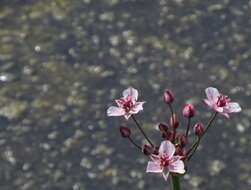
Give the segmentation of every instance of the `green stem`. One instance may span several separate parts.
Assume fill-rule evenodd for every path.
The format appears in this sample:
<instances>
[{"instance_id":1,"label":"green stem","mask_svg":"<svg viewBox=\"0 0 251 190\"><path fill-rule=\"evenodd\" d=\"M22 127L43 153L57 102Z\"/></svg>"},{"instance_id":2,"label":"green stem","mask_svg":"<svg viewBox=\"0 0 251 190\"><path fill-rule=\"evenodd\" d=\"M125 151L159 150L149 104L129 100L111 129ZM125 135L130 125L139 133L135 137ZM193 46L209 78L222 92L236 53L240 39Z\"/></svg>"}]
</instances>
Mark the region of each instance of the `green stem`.
<instances>
[{"instance_id":1,"label":"green stem","mask_svg":"<svg viewBox=\"0 0 251 190\"><path fill-rule=\"evenodd\" d=\"M186 136L187 139L189 131L190 128L191 118L188 118L187 127L185 136Z\"/></svg>"},{"instance_id":2,"label":"green stem","mask_svg":"<svg viewBox=\"0 0 251 190\"><path fill-rule=\"evenodd\" d=\"M178 176L173 175L169 176L171 177L171 190L180 190L181 189L180 186L180 180Z\"/></svg>"},{"instance_id":3,"label":"green stem","mask_svg":"<svg viewBox=\"0 0 251 190\"><path fill-rule=\"evenodd\" d=\"M135 123L138 128L141 132L145 138L152 147L154 147L154 145L148 137L140 125L136 119L134 115L131 116L131 117Z\"/></svg>"},{"instance_id":4,"label":"green stem","mask_svg":"<svg viewBox=\"0 0 251 190\"><path fill-rule=\"evenodd\" d=\"M190 154L187 159L189 161L195 153L199 145L202 138L206 133L211 126L211 125L215 119L218 113L219 112L215 112L212 116L208 123L204 132L200 137L199 136L197 141L188 152L188 154Z\"/></svg>"},{"instance_id":5,"label":"green stem","mask_svg":"<svg viewBox=\"0 0 251 190\"><path fill-rule=\"evenodd\" d=\"M171 104L168 104L170 112L171 112L171 125L173 126L170 126L174 129L173 130L172 142L175 143L176 131L176 127L173 125L175 125L174 121L175 123L174 118L174 113L173 108Z\"/></svg>"}]
</instances>

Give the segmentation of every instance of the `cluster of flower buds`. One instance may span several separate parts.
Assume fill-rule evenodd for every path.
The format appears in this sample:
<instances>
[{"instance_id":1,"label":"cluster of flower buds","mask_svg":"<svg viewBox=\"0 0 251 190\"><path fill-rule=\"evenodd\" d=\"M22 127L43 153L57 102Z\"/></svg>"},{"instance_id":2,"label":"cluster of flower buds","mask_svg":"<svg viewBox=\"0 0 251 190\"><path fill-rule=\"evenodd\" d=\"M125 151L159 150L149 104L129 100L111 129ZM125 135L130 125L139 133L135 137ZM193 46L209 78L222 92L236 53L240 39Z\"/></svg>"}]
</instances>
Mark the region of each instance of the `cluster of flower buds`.
<instances>
[{"instance_id":1,"label":"cluster of flower buds","mask_svg":"<svg viewBox=\"0 0 251 190\"><path fill-rule=\"evenodd\" d=\"M236 112L240 112L241 108L238 103L230 101L228 97L219 93L219 92L216 88L210 87L205 90L207 98L203 101L213 112L212 116L206 126L198 120L193 126L192 122L195 120L191 118L195 116L196 111L193 104L185 104L182 110L182 115L186 122L186 126L181 126L176 113L173 108L174 96L170 89L166 89L163 94L163 100L168 107L170 114L170 119L166 122L162 122L157 125L157 129L161 133L162 141L160 144L153 143L135 117L136 114L143 110L143 104L146 102L137 102L138 96L138 91L131 87L123 91L122 98L115 100L117 107L113 106L109 107L107 111L107 116L124 116L127 121L130 117L134 121L137 127L145 138L148 143L141 146L136 143L131 136L131 131L129 127L125 126L120 126L119 130L122 137L127 139L138 149L149 158L149 160L146 171L148 172L161 173L166 180L169 174L170 173L181 174L185 174L185 164L189 161L196 151L201 139L210 127L218 114L220 114L228 118L230 113ZM188 148L191 129L195 136L193 144Z\"/></svg>"}]
</instances>

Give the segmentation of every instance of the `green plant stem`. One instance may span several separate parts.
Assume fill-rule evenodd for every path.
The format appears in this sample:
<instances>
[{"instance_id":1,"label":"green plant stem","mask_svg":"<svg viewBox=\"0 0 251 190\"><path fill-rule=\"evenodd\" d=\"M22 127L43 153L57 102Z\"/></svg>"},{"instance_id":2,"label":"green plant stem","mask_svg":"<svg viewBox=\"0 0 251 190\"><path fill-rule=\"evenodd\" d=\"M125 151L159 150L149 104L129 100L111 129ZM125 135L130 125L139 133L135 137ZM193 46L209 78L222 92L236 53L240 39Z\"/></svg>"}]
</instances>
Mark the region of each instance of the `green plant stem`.
<instances>
[{"instance_id":1,"label":"green plant stem","mask_svg":"<svg viewBox=\"0 0 251 190\"><path fill-rule=\"evenodd\" d=\"M180 181L179 177L171 174L170 179L171 177L171 190L180 190Z\"/></svg>"},{"instance_id":2,"label":"green plant stem","mask_svg":"<svg viewBox=\"0 0 251 190\"><path fill-rule=\"evenodd\" d=\"M188 118L187 125L186 134L185 135L187 139L188 136L190 127L191 119L192 118Z\"/></svg>"},{"instance_id":3,"label":"green plant stem","mask_svg":"<svg viewBox=\"0 0 251 190\"><path fill-rule=\"evenodd\" d=\"M173 126L171 126L173 129L173 133L172 140L173 144L175 141L176 133L176 129L174 125L174 113L173 108L171 104L168 104L171 115L171 125Z\"/></svg>"},{"instance_id":4,"label":"green plant stem","mask_svg":"<svg viewBox=\"0 0 251 190\"><path fill-rule=\"evenodd\" d=\"M136 125L143 135L148 142L153 148L154 146L154 145L148 137L140 125L137 121L134 115L131 116Z\"/></svg>"},{"instance_id":5,"label":"green plant stem","mask_svg":"<svg viewBox=\"0 0 251 190\"><path fill-rule=\"evenodd\" d=\"M128 137L128 139L135 147L141 151L141 147L137 144L135 142L131 137Z\"/></svg>"},{"instance_id":6,"label":"green plant stem","mask_svg":"<svg viewBox=\"0 0 251 190\"><path fill-rule=\"evenodd\" d=\"M204 132L200 137L198 137L197 141L188 152L188 154L190 154L187 159L189 161L195 153L199 145L202 138L206 133L212 125L211 125L215 119L218 113L216 111L212 116L208 123Z\"/></svg>"}]
</instances>

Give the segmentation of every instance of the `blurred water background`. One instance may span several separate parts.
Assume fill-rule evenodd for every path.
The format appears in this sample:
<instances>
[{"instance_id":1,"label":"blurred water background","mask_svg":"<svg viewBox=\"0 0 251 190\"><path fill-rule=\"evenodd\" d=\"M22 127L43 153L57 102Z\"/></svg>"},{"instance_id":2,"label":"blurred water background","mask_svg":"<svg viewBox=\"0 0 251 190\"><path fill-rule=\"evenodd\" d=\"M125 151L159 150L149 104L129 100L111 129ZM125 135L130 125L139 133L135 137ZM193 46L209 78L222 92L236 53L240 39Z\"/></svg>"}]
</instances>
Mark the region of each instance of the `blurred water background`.
<instances>
[{"instance_id":1,"label":"blurred water background","mask_svg":"<svg viewBox=\"0 0 251 190\"><path fill-rule=\"evenodd\" d=\"M173 89L176 96L175 108L179 113L184 102L193 102L197 109L197 120L205 121L209 116L208 112L201 102L206 87L215 86L240 103L243 109L242 114L233 114L230 120L219 118L216 125L204 139L200 151L194 158L190 166L189 174L181 181L184 189L199 190L209 190L222 189L226 190L251 189L251 138L250 133L251 103L250 99L251 91L251 1L247 0L125 0L0 0L0 190L124 190L128 189L136 190L168 189L168 184L158 175L145 174L147 159L141 155L125 140L119 137L118 126L126 121L121 118L108 118L105 113L114 98L120 97L122 90L131 85L140 91L140 99L146 101L145 110L137 116L149 135L157 142L161 140L154 127L158 121L166 121L169 117L167 108L162 102L161 94L166 87ZM139 144L143 140L138 132L134 130L135 139ZM133 123L127 123L133 128Z\"/></svg>"}]
</instances>

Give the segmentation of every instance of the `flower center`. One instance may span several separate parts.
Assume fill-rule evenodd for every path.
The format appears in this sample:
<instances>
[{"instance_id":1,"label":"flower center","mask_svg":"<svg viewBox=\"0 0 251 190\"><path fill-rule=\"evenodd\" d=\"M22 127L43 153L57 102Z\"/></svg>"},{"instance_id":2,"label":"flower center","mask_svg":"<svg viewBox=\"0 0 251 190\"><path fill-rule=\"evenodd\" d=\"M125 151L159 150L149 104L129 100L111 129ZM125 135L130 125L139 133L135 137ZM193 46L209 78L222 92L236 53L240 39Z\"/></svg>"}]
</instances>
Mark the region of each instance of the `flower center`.
<instances>
[{"instance_id":1,"label":"flower center","mask_svg":"<svg viewBox=\"0 0 251 190\"><path fill-rule=\"evenodd\" d=\"M160 157L160 166L163 167L167 167L169 164L170 159L169 159L168 155L164 154Z\"/></svg>"},{"instance_id":2,"label":"flower center","mask_svg":"<svg viewBox=\"0 0 251 190\"><path fill-rule=\"evenodd\" d=\"M229 104L230 100L227 96L221 94L221 95L218 96L218 98L217 103L216 103L218 107L223 107L227 105L228 102Z\"/></svg>"},{"instance_id":3,"label":"flower center","mask_svg":"<svg viewBox=\"0 0 251 190\"><path fill-rule=\"evenodd\" d=\"M131 97L130 96L126 97L123 101L123 110L124 108L126 112L130 111L134 104Z\"/></svg>"}]
</instances>

